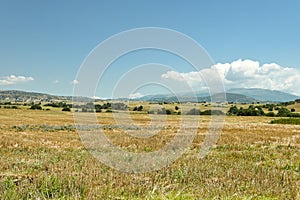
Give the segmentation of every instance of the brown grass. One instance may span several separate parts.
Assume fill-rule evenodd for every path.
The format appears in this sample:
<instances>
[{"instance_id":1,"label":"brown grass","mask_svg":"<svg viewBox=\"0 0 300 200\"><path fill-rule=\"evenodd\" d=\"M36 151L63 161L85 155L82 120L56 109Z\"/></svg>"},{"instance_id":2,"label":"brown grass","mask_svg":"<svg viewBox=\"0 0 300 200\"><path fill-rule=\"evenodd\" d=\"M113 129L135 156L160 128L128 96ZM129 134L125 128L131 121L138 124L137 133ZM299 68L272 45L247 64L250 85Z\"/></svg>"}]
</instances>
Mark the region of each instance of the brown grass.
<instances>
[{"instance_id":1,"label":"brown grass","mask_svg":"<svg viewBox=\"0 0 300 200\"><path fill-rule=\"evenodd\" d=\"M210 120L209 116L201 116L201 122L200 127L192 127L197 129L197 135L188 151L179 159L172 164L158 171L136 174L130 174L119 172L100 163L84 148L74 127L72 114L58 111L40 111L0 109L0 136L0 198L5 199L44 199L48 198L61 199L214 199L300 199L300 126L269 124L272 118L264 117L226 117L222 135L217 144L205 158L199 159L198 154ZM154 151L162 147L173 138L179 128L181 117L193 118L199 116L168 116L168 120L159 134L148 139L134 138L126 134L126 130L116 124L111 113L98 113L98 118L102 125L106 125L105 133L113 143L129 151L141 152ZM144 126L149 125L149 116L142 114L131 115L137 125Z\"/></svg>"}]
</instances>

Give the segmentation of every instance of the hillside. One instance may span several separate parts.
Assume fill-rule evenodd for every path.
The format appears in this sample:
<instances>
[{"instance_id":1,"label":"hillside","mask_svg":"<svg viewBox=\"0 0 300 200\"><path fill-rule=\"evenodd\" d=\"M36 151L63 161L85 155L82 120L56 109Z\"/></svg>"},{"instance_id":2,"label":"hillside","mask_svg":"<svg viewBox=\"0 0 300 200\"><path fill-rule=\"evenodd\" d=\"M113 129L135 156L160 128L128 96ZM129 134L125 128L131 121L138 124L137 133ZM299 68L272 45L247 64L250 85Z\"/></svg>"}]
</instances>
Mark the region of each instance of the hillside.
<instances>
[{"instance_id":1,"label":"hillside","mask_svg":"<svg viewBox=\"0 0 300 200\"><path fill-rule=\"evenodd\" d=\"M299 98L298 96L290 94L285 92L274 90L263 89L255 88L248 88L250 89L242 88L236 88L226 91L230 93L240 94L257 99L261 101L266 101L281 102L294 101L294 100Z\"/></svg>"},{"instance_id":2,"label":"hillside","mask_svg":"<svg viewBox=\"0 0 300 200\"><path fill-rule=\"evenodd\" d=\"M294 101L295 99L299 99L299 97L294 95L279 91L260 89L255 88L251 89L235 88L237 89L231 89L226 92L226 98L227 102L245 103L260 102L281 102ZM0 90L0 102L8 101L13 102L30 102L39 101L43 102L60 101L72 101L72 96L58 96L42 93L32 92L13 90ZM195 94L189 93L182 93L176 96L167 94L149 95L134 99L131 99L131 101L140 101L163 102L204 102L202 101L210 102L212 97L207 93L196 92ZM93 99L86 97L76 97L76 101L90 101ZM223 96L223 94L216 94L213 99L219 99L218 96ZM120 100L130 100L127 98L117 99Z\"/></svg>"},{"instance_id":3,"label":"hillside","mask_svg":"<svg viewBox=\"0 0 300 200\"><path fill-rule=\"evenodd\" d=\"M36 101L49 102L55 100L63 100L68 101L72 100L72 97L68 96L58 96L41 93L33 92L22 91L14 90L4 90L0 91L0 101L22 102L32 102Z\"/></svg>"}]
</instances>

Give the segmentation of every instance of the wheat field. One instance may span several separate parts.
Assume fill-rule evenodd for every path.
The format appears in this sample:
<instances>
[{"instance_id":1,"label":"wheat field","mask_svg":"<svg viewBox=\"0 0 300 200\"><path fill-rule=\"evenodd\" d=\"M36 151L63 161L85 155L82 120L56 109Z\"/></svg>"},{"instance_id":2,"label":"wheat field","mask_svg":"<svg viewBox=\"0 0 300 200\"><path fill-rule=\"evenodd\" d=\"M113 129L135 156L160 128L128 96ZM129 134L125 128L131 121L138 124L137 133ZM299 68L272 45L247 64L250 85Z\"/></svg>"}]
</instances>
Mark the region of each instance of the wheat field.
<instances>
[{"instance_id":1,"label":"wheat field","mask_svg":"<svg viewBox=\"0 0 300 200\"><path fill-rule=\"evenodd\" d=\"M151 152L160 149L177 134L181 118L192 119L196 117L200 117L200 125L196 127L191 127L197 134L188 149L178 160L159 170L142 173L124 173L106 166L93 157L84 146L74 125L73 113L69 112L62 112L58 110L42 111L23 109L0 109L0 195L1 199L300 199L300 125L270 124L272 117L248 117L226 116L221 136L216 144L205 158L199 158L199 152L205 136L210 120L210 116L183 116L172 115L168 116L159 133L147 139L133 137L127 134L123 126L118 126L112 113L98 113L97 117L105 133L112 143L128 151L141 152ZM135 114L131 116L134 123L143 126L148 126L151 120L147 114Z\"/></svg>"}]
</instances>

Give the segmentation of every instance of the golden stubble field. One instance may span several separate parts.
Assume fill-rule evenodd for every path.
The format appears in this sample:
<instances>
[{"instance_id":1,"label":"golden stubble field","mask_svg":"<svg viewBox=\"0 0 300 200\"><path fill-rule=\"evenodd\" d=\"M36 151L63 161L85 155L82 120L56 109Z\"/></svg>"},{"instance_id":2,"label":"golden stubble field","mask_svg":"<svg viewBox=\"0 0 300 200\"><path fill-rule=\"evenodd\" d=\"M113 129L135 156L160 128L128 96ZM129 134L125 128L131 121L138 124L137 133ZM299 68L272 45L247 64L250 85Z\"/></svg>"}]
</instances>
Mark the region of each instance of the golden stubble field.
<instances>
[{"instance_id":1,"label":"golden stubble field","mask_svg":"<svg viewBox=\"0 0 300 200\"><path fill-rule=\"evenodd\" d=\"M145 173L130 174L117 171L97 161L86 149L83 145L74 124L73 113L55 110L45 111L38 111L23 109L0 109L0 199L300 199L300 125L288 125L268 124L274 118L266 117L246 117L226 116L222 134L217 144L206 157L200 159L198 155L210 121L210 116L200 116L200 126L191 127L197 134L189 148L181 157L172 164L159 170ZM162 124L157 121L155 125L160 125L161 131L155 136L148 138L136 138L126 134L126 126L118 124L114 119L112 113L98 113L97 117L105 133L112 143L128 151L137 152L152 152L160 149L177 134L182 119L191 120L198 116L171 115L167 117L167 122ZM150 122L150 117L146 114L132 114L131 117L135 124L146 127Z\"/></svg>"}]
</instances>

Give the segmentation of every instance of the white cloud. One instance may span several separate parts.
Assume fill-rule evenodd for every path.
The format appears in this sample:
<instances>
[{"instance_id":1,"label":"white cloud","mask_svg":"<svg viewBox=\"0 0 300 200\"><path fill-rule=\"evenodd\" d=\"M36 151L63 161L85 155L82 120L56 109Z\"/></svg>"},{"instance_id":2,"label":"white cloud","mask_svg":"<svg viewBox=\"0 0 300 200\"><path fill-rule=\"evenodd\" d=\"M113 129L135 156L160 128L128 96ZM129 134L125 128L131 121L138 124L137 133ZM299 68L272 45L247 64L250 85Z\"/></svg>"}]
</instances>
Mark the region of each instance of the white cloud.
<instances>
[{"instance_id":1,"label":"white cloud","mask_svg":"<svg viewBox=\"0 0 300 200\"><path fill-rule=\"evenodd\" d=\"M61 82L58 80L53 81L54 84L57 84Z\"/></svg>"},{"instance_id":2,"label":"white cloud","mask_svg":"<svg viewBox=\"0 0 300 200\"><path fill-rule=\"evenodd\" d=\"M32 81L35 79L32 77L19 76L13 75L8 76L0 77L0 85L10 85L14 84L23 83L30 81Z\"/></svg>"},{"instance_id":3,"label":"white cloud","mask_svg":"<svg viewBox=\"0 0 300 200\"><path fill-rule=\"evenodd\" d=\"M130 99L134 99L139 98L145 96L140 93L132 93L134 94L130 94L129 97Z\"/></svg>"},{"instance_id":4,"label":"white cloud","mask_svg":"<svg viewBox=\"0 0 300 200\"><path fill-rule=\"evenodd\" d=\"M162 79L171 80L178 82L186 82L190 85L196 89L200 90L203 85L205 81L214 79L213 74L213 70L217 70L221 78L225 85L225 89L236 88L259 88L275 90L279 90L298 95L300 95L300 70L295 68L283 67L275 63L272 63L260 65L259 61L247 60L240 60L242 59L229 63L218 63L214 65L209 69L204 69L197 72L180 73L174 71L170 71L162 75Z\"/></svg>"},{"instance_id":5,"label":"white cloud","mask_svg":"<svg viewBox=\"0 0 300 200\"><path fill-rule=\"evenodd\" d=\"M75 79L75 80L72 81L73 86L74 85L79 84L79 81Z\"/></svg>"}]
</instances>

